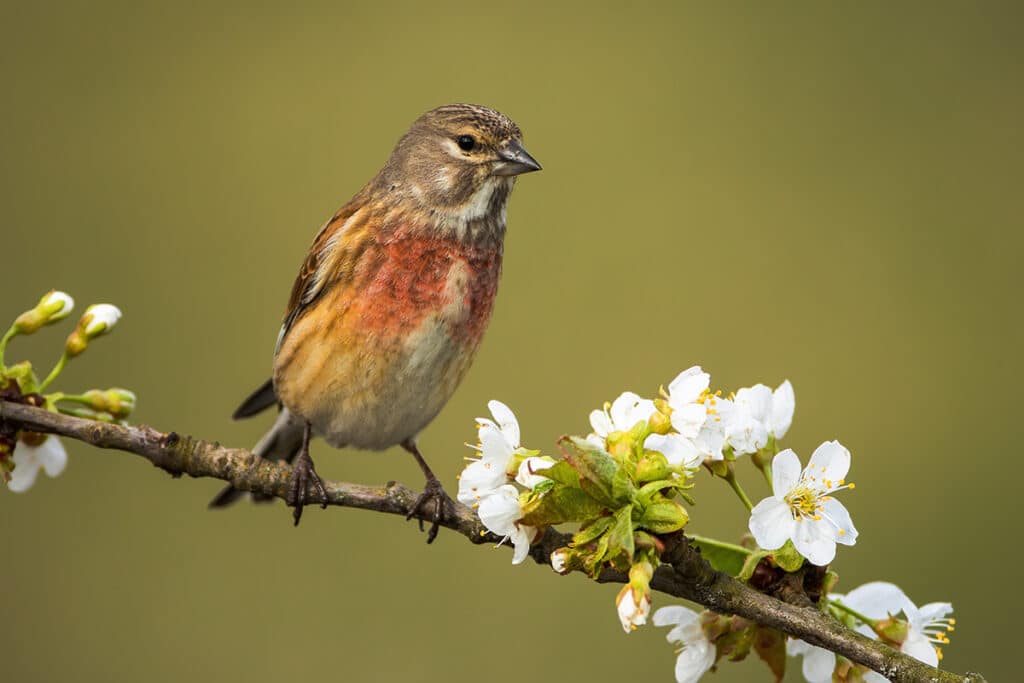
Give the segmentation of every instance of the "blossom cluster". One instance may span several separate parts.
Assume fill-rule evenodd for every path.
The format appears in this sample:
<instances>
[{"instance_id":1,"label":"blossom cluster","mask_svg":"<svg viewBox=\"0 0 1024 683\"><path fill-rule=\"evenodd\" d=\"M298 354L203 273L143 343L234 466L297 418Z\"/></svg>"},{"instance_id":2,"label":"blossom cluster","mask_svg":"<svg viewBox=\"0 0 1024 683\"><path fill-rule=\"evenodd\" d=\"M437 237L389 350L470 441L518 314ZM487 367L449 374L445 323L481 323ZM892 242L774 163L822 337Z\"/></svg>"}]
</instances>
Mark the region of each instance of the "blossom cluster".
<instances>
[{"instance_id":1,"label":"blossom cluster","mask_svg":"<svg viewBox=\"0 0 1024 683\"><path fill-rule=\"evenodd\" d=\"M111 304L95 304L87 308L66 340L63 354L49 374L40 382L29 362L7 365L4 361L8 345L15 337L34 334L42 328L64 320L74 310L75 302L71 296L62 291L50 291L42 297L37 305L19 315L0 339L0 387L6 399L40 403L47 409L79 417L104 421L123 421L134 409L137 397L126 389L91 390L79 395L61 392L44 393L70 360L82 354L92 341L112 330L121 317L121 311ZM12 492L25 492L33 486L41 469L54 478L64 471L68 458L64 446L55 436L22 431L11 438L7 436L0 437L0 478Z\"/></svg>"},{"instance_id":2,"label":"blossom cluster","mask_svg":"<svg viewBox=\"0 0 1024 683\"><path fill-rule=\"evenodd\" d=\"M478 418L478 458L472 459L460 477L459 501L475 507L485 528L514 545L513 563L521 563L544 527L572 521L580 525L570 544L551 553L550 564L559 574L579 570L595 578L604 567L628 574L628 580L616 598L616 615L627 634L648 621L652 608L650 583L669 534L681 531L689 521L690 492L700 470L727 482L749 511L748 534L736 545L689 534L690 543L702 549L713 567L749 581L758 567L793 573L806 564L827 567L835 560L838 545L854 546L859 534L847 509L835 495L855 485L847 481L852 459L849 450L835 439L820 444L804 467L793 450L779 446L792 424L795 407L794 389L788 379L773 389L761 383L728 393L713 389L710 375L697 365L681 372L653 399L628 391L588 415L591 431L585 438L565 437L559 442L562 458L547 457L521 447L519 422L505 403L490 401L491 418ZM653 621L658 626L672 626L667 638L681 647L675 673L679 683L695 681L724 657L741 660L756 642L758 654L780 678L787 655L803 654L811 682L830 680L834 670L844 681L851 664L799 641L789 641L777 631L737 618L670 605L654 612ZM821 604L851 625L929 663L942 654L931 645L942 641L953 622L943 622L948 604L929 605L919 610L895 587L877 601L871 584L846 595L829 594ZM772 491L754 505L739 482L737 463L748 459Z\"/></svg>"}]
</instances>

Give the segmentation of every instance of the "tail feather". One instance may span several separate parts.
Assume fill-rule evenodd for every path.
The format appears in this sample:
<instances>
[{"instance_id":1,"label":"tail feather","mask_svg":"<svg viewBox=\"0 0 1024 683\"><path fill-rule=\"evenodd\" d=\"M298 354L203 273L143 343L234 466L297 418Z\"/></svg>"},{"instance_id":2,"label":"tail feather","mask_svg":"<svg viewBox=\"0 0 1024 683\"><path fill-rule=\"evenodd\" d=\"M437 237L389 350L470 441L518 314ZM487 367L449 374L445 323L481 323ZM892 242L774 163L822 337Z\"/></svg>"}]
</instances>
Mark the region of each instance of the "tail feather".
<instances>
[{"instance_id":1,"label":"tail feather","mask_svg":"<svg viewBox=\"0 0 1024 683\"><path fill-rule=\"evenodd\" d=\"M276 404L277 398L274 389L272 379L268 380L247 397L239 407L233 413L232 418L236 420L251 417Z\"/></svg>"},{"instance_id":2,"label":"tail feather","mask_svg":"<svg viewBox=\"0 0 1024 683\"><path fill-rule=\"evenodd\" d=\"M271 460L284 460L291 462L297 455L302 443L304 427L303 423L293 417L287 409L282 409L272 428L262 437L253 449L253 453L259 457ZM247 492L227 486L209 504L209 508L222 508L230 505L245 496ZM257 502L266 502L274 498L261 494L253 494L252 499Z\"/></svg>"}]
</instances>

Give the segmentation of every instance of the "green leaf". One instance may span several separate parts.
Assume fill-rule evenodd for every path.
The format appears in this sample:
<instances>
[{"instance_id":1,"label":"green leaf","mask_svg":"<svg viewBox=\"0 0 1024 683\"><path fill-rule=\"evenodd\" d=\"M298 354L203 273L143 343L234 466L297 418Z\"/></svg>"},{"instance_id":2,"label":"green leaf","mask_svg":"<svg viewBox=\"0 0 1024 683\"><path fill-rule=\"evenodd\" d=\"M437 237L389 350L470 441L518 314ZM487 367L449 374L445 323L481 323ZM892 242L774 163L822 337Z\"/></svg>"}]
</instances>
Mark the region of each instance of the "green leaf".
<instances>
[{"instance_id":1,"label":"green leaf","mask_svg":"<svg viewBox=\"0 0 1024 683\"><path fill-rule=\"evenodd\" d=\"M560 460L550 467L541 471L544 477L559 483L579 489L579 475L575 469L566 460Z\"/></svg>"},{"instance_id":2,"label":"green leaf","mask_svg":"<svg viewBox=\"0 0 1024 683\"><path fill-rule=\"evenodd\" d=\"M598 501L611 508L616 508L620 505L613 495L613 480L619 468L613 457L580 437L563 437L559 443L563 448L565 459L578 473L580 487Z\"/></svg>"},{"instance_id":3,"label":"green leaf","mask_svg":"<svg viewBox=\"0 0 1024 683\"><path fill-rule=\"evenodd\" d=\"M710 539L698 539L690 538L690 544L700 549L702 556L715 569L735 577L740 575L744 568L744 564L750 555L749 551L740 547L729 544L719 543Z\"/></svg>"},{"instance_id":4,"label":"green leaf","mask_svg":"<svg viewBox=\"0 0 1024 683\"><path fill-rule=\"evenodd\" d=\"M608 546L609 552L609 560L614 559L618 554L622 554L631 564L635 550L632 516L633 506L628 504L615 512L613 524L607 536L609 540Z\"/></svg>"},{"instance_id":5,"label":"green leaf","mask_svg":"<svg viewBox=\"0 0 1024 683\"><path fill-rule=\"evenodd\" d=\"M575 546L581 546L591 542L606 532L611 527L615 520L613 516L600 517L582 528L573 536L572 543Z\"/></svg>"},{"instance_id":6,"label":"green leaf","mask_svg":"<svg viewBox=\"0 0 1024 683\"><path fill-rule=\"evenodd\" d=\"M542 495L532 497L523 506L523 517L518 521L522 524L535 527L571 522L585 522L601 516L606 511L606 507L591 497L583 490L555 483L554 488Z\"/></svg>"},{"instance_id":7,"label":"green leaf","mask_svg":"<svg viewBox=\"0 0 1024 683\"><path fill-rule=\"evenodd\" d=\"M612 480L612 497L621 503L627 503L631 502L636 494L637 490L625 467L619 467Z\"/></svg>"}]
</instances>

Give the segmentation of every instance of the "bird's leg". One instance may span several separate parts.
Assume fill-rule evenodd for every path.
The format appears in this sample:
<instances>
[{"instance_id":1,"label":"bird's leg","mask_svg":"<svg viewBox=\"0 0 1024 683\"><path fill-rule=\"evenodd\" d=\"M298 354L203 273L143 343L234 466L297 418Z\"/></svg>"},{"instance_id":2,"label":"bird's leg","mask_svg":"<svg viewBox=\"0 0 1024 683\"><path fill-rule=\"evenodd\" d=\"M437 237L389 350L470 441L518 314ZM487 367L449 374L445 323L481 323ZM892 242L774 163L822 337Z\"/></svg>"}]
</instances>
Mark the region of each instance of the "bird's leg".
<instances>
[{"instance_id":1,"label":"bird's leg","mask_svg":"<svg viewBox=\"0 0 1024 683\"><path fill-rule=\"evenodd\" d=\"M313 462L309 454L309 444L312 430L310 422L305 422L302 444L293 466L286 503L294 508L293 513L295 527L299 524L302 514L304 505L309 502L308 485L312 484L318 495L323 509L327 509L327 494L322 480L316 472Z\"/></svg>"},{"instance_id":2,"label":"bird's leg","mask_svg":"<svg viewBox=\"0 0 1024 683\"><path fill-rule=\"evenodd\" d=\"M424 504L433 501L433 506L431 517L432 524L427 535L427 544L432 543L437 536L446 506L450 506L452 502L444 490L442 485L422 456L415 442L410 439L401 444L403 448L413 455L424 474L426 478L425 488L410 507L406 519L411 519ZM422 518L419 522L421 531L423 527Z\"/></svg>"}]
</instances>

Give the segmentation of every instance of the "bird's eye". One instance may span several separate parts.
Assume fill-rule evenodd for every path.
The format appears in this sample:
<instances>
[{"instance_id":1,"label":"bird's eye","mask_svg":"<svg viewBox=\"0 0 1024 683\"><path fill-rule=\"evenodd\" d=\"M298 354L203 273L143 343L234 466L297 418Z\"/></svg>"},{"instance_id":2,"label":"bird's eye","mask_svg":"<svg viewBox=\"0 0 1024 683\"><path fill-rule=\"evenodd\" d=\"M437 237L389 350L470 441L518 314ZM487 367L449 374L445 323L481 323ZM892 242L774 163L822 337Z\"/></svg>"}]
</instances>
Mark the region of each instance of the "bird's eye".
<instances>
[{"instance_id":1,"label":"bird's eye","mask_svg":"<svg viewBox=\"0 0 1024 683\"><path fill-rule=\"evenodd\" d=\"M470 152L476 147L477 143L474 137L470 135L461 135L456 138L457 145L464 151Z\"/></svg>"}]
</instances>

